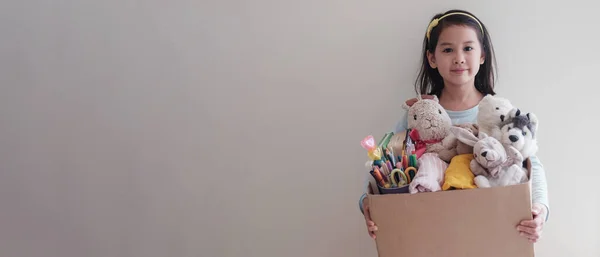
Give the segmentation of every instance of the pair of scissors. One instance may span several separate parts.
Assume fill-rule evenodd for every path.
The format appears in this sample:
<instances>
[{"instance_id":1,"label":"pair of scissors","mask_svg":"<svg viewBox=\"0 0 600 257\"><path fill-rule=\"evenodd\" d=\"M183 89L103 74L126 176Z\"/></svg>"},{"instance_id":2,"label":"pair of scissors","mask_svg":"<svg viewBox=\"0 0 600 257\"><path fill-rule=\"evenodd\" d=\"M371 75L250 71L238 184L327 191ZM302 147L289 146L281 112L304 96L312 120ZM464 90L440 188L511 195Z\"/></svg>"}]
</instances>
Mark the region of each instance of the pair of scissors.
<instances>
[{"instance_id":1,"label":"pair of scissors","mask_svg":"<svg viewBox=\"0 0 600 257\"><path fill-rule=\"evenodd\" d=\"M413 180L417 173L417 169L415 167L409 166L411 167L407 167L404 171L405 174L408 179L409 184L412 180Z\"/></svg>"},{"instance_id":2,"label":"pair of scissors","mask_svg":"<svg viewBox=\"0 0 600 257\"><path fill-rule=\"evenodd\" d=\"M403 171L400 169L397 168L393 170L391 174L391 179L395 186L396 184L398 187L406 185L410 182L404 171ZM396 180L396 175L398 175L398 180Z\"/></svg>"}]
</instances>

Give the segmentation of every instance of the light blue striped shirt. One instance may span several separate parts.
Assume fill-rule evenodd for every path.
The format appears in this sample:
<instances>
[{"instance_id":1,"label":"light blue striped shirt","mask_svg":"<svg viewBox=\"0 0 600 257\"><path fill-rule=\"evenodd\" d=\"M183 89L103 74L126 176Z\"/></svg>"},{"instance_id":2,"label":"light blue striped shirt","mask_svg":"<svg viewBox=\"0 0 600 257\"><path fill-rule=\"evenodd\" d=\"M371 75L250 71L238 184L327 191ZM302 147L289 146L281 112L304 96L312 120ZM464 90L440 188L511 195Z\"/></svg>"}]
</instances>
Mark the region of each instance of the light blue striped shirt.
<instances>
[{"instance_id":1,"label":"light blue striped shirt","mask_svg":"<svg viewBox=\"0 0 600 257\"><path fill-rule=\"evenodd\" d=\"M536 155L530 157L532 177L532 203L539 203L545 205L548 211L547 219L549 215L549 206L547 184L544 167ZM446 111L450 117L453 124L476 123L478 110L478 106L473 107L473 108L462 111ZM393 130L394 133L405 131L408 126L408 121L407 119L408 111L403 108L398 122ZM367 175L363 194L360 198L359 203L359 207L362 213L363 212L362 203L368 191L369 185L369 172Z\"/></svg>"}]
</instances>

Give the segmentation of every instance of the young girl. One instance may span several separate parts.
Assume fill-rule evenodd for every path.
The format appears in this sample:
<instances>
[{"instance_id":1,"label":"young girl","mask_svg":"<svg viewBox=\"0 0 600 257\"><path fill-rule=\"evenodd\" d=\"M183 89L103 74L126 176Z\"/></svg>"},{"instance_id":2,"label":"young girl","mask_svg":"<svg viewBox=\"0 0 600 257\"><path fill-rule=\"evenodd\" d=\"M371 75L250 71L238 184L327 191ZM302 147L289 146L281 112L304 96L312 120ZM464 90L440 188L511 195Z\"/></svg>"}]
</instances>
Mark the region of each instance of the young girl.
<instances>
[{"instance_id":1,"label":"young girl","mask_svg":"<svg viewBox=\"0 0 600 257\"><path fill-rule=\"evenodd\" d=\"M433 98L433 94L439 98L439 102L447 111L453 124L470 123L476 123L479 102L487 94L495 95L494 88L494 68L495 64L494 53L489 33L483 23L471 13L460 10L451 10L445 13L435 15L428 26L423 44L422 64L415 88L418 94L422 94L422 98ZM546 181L544 168L536 156L530 157L532 168L532 206L533 220L523 220L516 228L522 236L532 242L536 242L540 237L544 224L547 220L549 212ZM366 190L359 202L360 208L364 215L369 234L372 238L376 237L377 227L370 217L368 201L364 201L366 194ZM402 116L395 128L394 133L404 131L407 127L407 111L403 109ZM417 99L406 100L407 105L412 105ZM367 178L366 189L369 187Z\"/></svg>"}]
</instances>

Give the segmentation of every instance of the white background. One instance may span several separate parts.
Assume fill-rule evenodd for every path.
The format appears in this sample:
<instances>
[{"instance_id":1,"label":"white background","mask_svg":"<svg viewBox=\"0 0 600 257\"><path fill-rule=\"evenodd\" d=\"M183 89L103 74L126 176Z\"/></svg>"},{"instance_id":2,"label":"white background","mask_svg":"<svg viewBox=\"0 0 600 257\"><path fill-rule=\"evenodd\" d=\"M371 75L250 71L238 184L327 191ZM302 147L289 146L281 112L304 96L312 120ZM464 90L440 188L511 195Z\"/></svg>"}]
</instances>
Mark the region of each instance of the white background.
<instances>
[{"instance_id":1,"label":"white background","mask_svg":"<svg viewBox=\"0 0 600 257\"><path fill-rule=\"evenodd\" d=\"M412 85L418 69L422 38L431 15L454 7L474 12L489 28L497 54L500 80L496 90L523 110L537 114L540 122L538 155L546 169L552 215L536 248L539 256L600 256L598 173L592 152L599 141L590 123L595 120L599 59L596 9L584 0L560 1L397 1L182 1L143 1L7 0L0 7L0 251L2 256L84 256L89 257L236 256L376 256L374 242L369 238L357 202L363 190L365 153L358 142L368 134L380 135L397 123L401 102L414 96Z\"/></svg>"}]
</instances>

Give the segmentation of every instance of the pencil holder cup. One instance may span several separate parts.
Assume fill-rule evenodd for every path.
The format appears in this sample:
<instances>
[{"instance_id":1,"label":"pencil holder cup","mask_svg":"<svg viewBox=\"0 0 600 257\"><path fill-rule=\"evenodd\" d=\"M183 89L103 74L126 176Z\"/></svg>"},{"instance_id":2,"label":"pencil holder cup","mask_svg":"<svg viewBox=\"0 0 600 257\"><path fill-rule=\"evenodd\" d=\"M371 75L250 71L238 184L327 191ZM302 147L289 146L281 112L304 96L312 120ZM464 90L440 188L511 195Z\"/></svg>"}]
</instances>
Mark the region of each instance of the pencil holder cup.
<instances>
[{"instance_id":1,"label":"pencil holder cup","mask_svg":"<svg viewBox=\"0 0 600 257\"><path fill-rule=\"evenodd\" d=\"M379 185L377 185L379 190L380 194L398 194L409 193L409 184L398 187L394 187L386 188Z\"/></svg>"}]
</instances>

